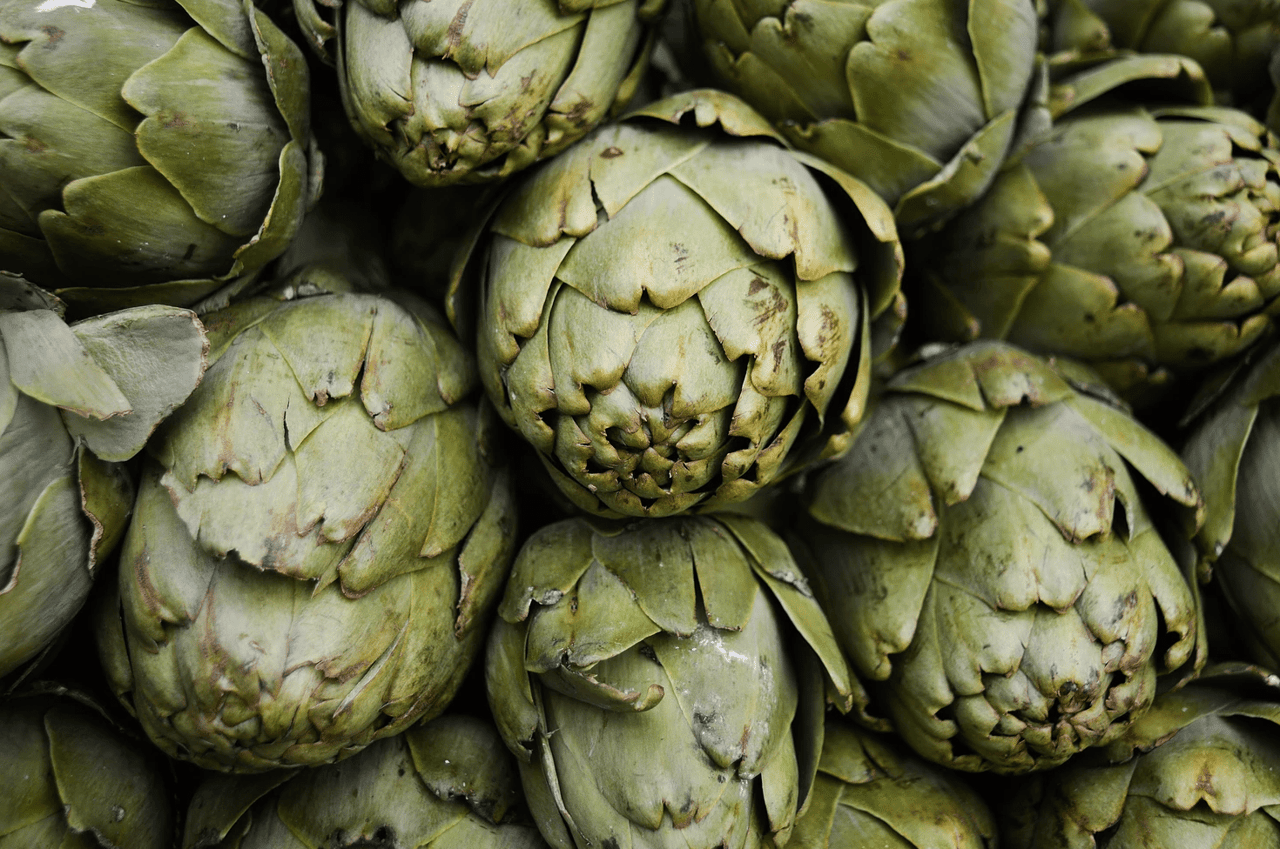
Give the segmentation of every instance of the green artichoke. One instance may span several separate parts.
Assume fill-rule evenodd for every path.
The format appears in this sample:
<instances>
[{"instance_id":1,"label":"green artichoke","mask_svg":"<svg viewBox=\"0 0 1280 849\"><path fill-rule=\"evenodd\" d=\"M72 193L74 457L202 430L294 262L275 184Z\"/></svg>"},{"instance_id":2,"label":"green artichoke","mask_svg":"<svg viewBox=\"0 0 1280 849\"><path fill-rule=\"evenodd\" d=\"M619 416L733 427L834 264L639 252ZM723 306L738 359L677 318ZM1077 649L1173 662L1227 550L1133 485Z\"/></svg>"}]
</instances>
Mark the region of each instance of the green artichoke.
<instances>
[{"instance_id":1,"label":"green artichoke","mask_svg":"<svg viewBox=\"0 0 1280 849\"><path fill-rule=\"evenodd\" d=\"M1142 57L1102 66L1058 89L1055 101L1062 114L1050 132L1002 170L987 196L921 250L925 291L914 301L932 339L1001 338L1038 352L1057 353L1086 360L1125 396L1143 405L1163 391L1171 380L1240 352L1259 339L1280 307L1280 156L1261 124L1242 112L1209 106L1144 106L1104 94L1111 85L1182 80L1208 99L1199 70L1186 60L1168 57Z\"/></svg>"},{"instance_id":2,"label":"green artichoke","mask_svg":"<svg viewBox=\"0 0 1280 849\"><path fill-rule=\"evenodd\" d=\"M1089 390L1083 370L1061 373L1047 363L999 342L982 342L938 354L894 376L845 457L814 475L806 490L807 523L796 532L812 555L812 565L802 560L844 650L859 673L879 683L873 690L901 735L916 751L933 761L964 770L1023 772L1056 766L1082 749L1111 741L1151 704L1159 674L1192 669L1204 660L1196 597L1159 533L1147 508L1159 507L1193 520L1200 501L1191 477L1174 452L1123 411ZM1166 505L1142 498L1148 487L1165 497Z\"/></svg>"},{"instance_id":3,"label":"green artichoke","mask_svg":"<svg viewBox=\"0 0 1280 849\"><path fill-rule=\"evenodd\" d=\"M736 849L785 843L810 794L822 741L823 674L832 699L844 710L854 704L852 681L827 624L782 540L753 519L727 516L681 517L608 526L577 518L544 527L528 540L517 558L489 645L486 668L490 703L504 740L520 761L526 796L544 837L555 847L663 847Z\"/></svg>"},{"instance_id":4,"label":"green artichoke","mask_svg":"<svg viewBox=\"0 0 1280 849\"><path fill-rule=\"evenodd\" d=\"M900 228L908 235L934 224L975 200L991 181L1015 139L1020 110L1033 86L1038 21L1032 0L855 0L839 3L793 0L757 3L740 0L692 0L704 51L721 81L772 120L795 146L824 158L867 183L893 207Z\"/></svg>"},{"instance_id":5,"label":"green artichoke","mask_svg":"<svg viewBox=\"0 0 1280 849\"><path fill-rule=\"evenodd\" d=\"M521 816L518 769L490 723L473 717L447 715L375 743L347 761L303 771L278 771L251 778L211 774L197 787L186 822L183 849L222 847L242 849L344 849L348 847L398 847L417 849L546 849L536 829Z\"/></svg>"},{"instance_id":6,"label":"green artichoke","mask_svg":"<svg viewBox=\"0 0 1280 849\"><path fill-rule=\"evenodd\" d=\"M9 674L48 646L85 602L98 566L123 534L133 494L133 483L118 464L139 452L158 423L189 396L204 374L207 343L201 323L187 310L158 306L134 308L67 326L62 302L20 279L0 273L0 480L5 481L5 497L0 500L0 677Z\"/></svg>"},{"instance_id":7,"label":"green artichoke","mask_svg":"<svg viewBox=\"0 0 1280 849\"><path fill-rule=\"evenodd\" d=\"M504 0L476 7L473 0L403 0L293 0L299 22L323 55L327 41L337 38L336 63L343 104L354 127L364 140L412 183L423 187L498 180L567 148L628 101L647 65L652 25L666 0ZM336 23L327 22L318 7L336 7Z\"/></svg>"},{"instance_id":8,"label":"green artichoke","mask_svg":"<svg viewBox=\"0 0 1280 849\"><path fill-rule=\"evenodd\" d=\"M79 693L47 685L0 703L0 814L0 845L17 849L33 848L86 849L123 846L132 849L167 849L173 845L175 824L166 772L157 754L118 728L94 702Z\"/></svg>"},{"instance_id":9,"label":"green artichoke","mask_svg":"<svg viewBox=\"0 0 1280 849\"><path fill-rule=\"evenodd\" d=\"M211 768L246 772L337 760L438 712L451 699L480 645L514 550L514 504L485 410L471 397L476 387L474 361L430 308L408 296L340 292L343 280L309 269L268 294L207 315L212 361L202 386L147 447L150 457L121 555L119 595L100 610L99 645L112 686L166 753Z\"/></svg>"},{"instance_id":10,"label":"green artichoke","mask_svg":"<svg viewBox=\"0 0 1280 849\"><path fill-rule=\"evenodd\" d=\"M819 766L808 809L799 819L791 842L807 849L993 849L997 844L994 818L983 799L963 782L959 775L939 769L907 754L891 736L869 734L836 719L828 719Z\"/></svg>"},{"instance_id":11,"label":"green artichoke","mask_svg":"<svg viewBox=\"0 0 1280 849\"><path fill-rule=\"evenodd\" d=\"M579 509L605 516L661 516L745 500L786 473L844 449L868 393L873 347L872 320L887 327L900 316L900 249L889 210L865 186L805 155L790 152L760 117L727 94L697 90L658 102L597 133L534 172L502 200L475 248L454 267L453 316L463 327L469 298L479 299L478 352L482 381L503 419L534 446L553 480Z\"/></svg>"},{"instance_id":12,"label":"green artichoke","mask_svg":"<svg viewBox=\"0 0 1280 849\"><path fill-rule=\"evenodd\" d=\"M297 46L248 0L96 0L92 2L3 1L0 5L0 252L0 268L21 273L85 311L162 302L185 306L239 289L250 276L285 249L319 187L320 158L310 144L307 64Z\"/></svg>"},{"instance_id":13,"label":"green artichoke","mask_svg":"<svg viewBox=\"0 0 1280 849\"><path fill-rule=\"evenodd\" d=\"M1010 800L1008 821L1002 831L1007 849L1146 849L1152 847L1187 849L1275 849L1280 846L1280 678L1263 670L1233 664L1207 669L1202 677L1185 688L1159 696L1148 713L1115 742L1031 783Z\"/></svg>"}]
</instances>

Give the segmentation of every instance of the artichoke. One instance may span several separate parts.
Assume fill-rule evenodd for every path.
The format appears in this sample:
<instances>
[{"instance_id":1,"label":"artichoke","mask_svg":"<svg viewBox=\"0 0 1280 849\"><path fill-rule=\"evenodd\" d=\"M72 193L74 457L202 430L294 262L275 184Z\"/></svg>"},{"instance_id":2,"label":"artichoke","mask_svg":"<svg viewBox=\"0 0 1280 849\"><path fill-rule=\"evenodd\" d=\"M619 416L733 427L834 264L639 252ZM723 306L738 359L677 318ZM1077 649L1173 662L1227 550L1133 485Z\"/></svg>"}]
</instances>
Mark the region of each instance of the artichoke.
<instances>
[{"instance_id":1,"label":"artichoke","mask_svg":"<svg viewBox=\"0 0 1280 849\"><path fill-rule=\"evenodd\" d=\"M1196 595L1162 539L1147 509L1159 507L1193 522L1201 502L1191 477L1174 452L1089 385L1082 368L1065 372L1000 342L980 342L938 354L894 376L845 457L814 475L805 492L808 521L798 532L813 561L804 567L855 670L878 683L873 690L902 737L925 758L959 769L1023 772L1056 766L1081 749L1110 742L1151 704L1159 675L1203 663ZM1149 487L1164 497L1162 505L1142 496Z\"/></svg>"},{"instance_id":2,"label":"artichoke","mask_svg":"<svg viewBox=\"0 0 1280 849\"><path fill-rule=\"evenodd\" d=\"M190 311L161 306L139 307L67 325L62 302L20 279L0 273L0 480L5 481L5 497L0 500L0 677L9 674L49 645L85 602L98 566L123 534L134 486L119 464L137 454L158 423L189 396L204 374L207 343L201 324Z\"/></svg>"},{"instance_id":3,"label":"artichoke","mask_svg":"<svg viewBox=\"0 0 1280 849\"><path fill-rule=\"evenodd\" d=\"M0 843L8 847L58 847L62 849L98 849L102 847L128 847L132 849L167 849L173 845L174 819L166 773L156 754L117 727L93 701L79 693L47 685L0 703L0 782L6 789L0 796Z\"/></svg>"},{"instance_id":4,"label":"artichoke","mask_svg":"<svg viewBox=\"0 0 1280 849\"><path fill-rule=\"evenodd\" d=\"M1020 110L1032 89L1036 50L1037 15L1032 0L978 0L962 4L947 0L856 0L834 3L794 0L754 3L737 0L692 0L705 54L723 84L763 112L798 148L816 154L866 182L893 207L900 228L908 235L935 224L976 199L991 181L1016 137Z\"/></svg>"},{"instance_id":5,"label":"artichoke","mask_svg":"<svg viewBox=\"0 0 1280 849\"><path fill-rule=\"evenodd\" d=\"M44 2L40 0L5 0L0 5L0 199L0 268L22 274L86 311L158 302L185 306L238 290L255 272L285 249L319 187L320 159L310 143L307 64L297 46L248 0Z\"/></svg>"},{"instance_id":6,"label":"artichoke","mask_svg":"<svg viewBox=\"0 0 1280 849\"><path fill-rule=\"evenodd\" d=\"M891 737L863 732L835 719L828 719L819 767L808 810L799 819L792 839L794 845L811 849L993 849L997 844L994 817L979 795L963 783L960 776L926 764L906 753Z\"/></svg>"},{"instance_id":7,"label":"artichoke","mask_svg":"<svg viewBox=\"0 0 1280 849\"><path fill-rule=\"evenodd\" d=\"M99 609L99 646L112 686L166 753L218 770L250 771L334 761L441 711L455 692L481 642L513 553L514 513L509 484L484 411L471 396L476 388L474 362L430 308L408 296L342 292L343 279L309 268L274 291L210 314L211 365L201 388L152 441L132 524L122 546L118 595Z\"/></svg>"},{"instance_id":8,"label":"artichoke","mask_svg":"<svg viewBox=\"0 0 1280 849\"><path fill-rule=\"evenodd\" d=\"M578 508L603 516L663 516L745 500L779 477L843 449L867 395L873 353L872 320L887 328L899 315L900 248L889 211L864 185L786 148L760 117L726 94L697 90L658 102L594 134L527 177L501 201L475 247L455 265L452 305L455 322L467 327L469 299L479 299L478 352L482 381L503 419L534 446L553 480Z\"/></svg>"},{"instance_id":9,"label":"artichoke","mask_svg":"<svg viewBox=\"0 0 1280 849\"><path fill-rule=\"evenodd\" d=\"M365 141L410 182L423 187L498 180L569 147L629 99L647 65L652 25L666 0L506 0L476 7L473 0L436 0L430 4L408 0L294 0L297 16L315 48L324 54L328 40L337 38L336 64L343 104L352 124ZM328 23L317 7L337 7L335 24Z\"/></svg>"},{"instance_id":10,"label":"artichoke","mask_svg":"<svg viewBox=\"0 0 1280 849\"><path fill-rule=\"evenodd\" d=\"M726 517L679 517L608 526L577 518L544 527L529 538L517 558L488 648L486 667L490 703L501 734L520 762L526 796L544 837L555 847L662 847L739 849L786 842L810 793L822 740L823 668L831 697L845 710L854 705L853 685L829 628L781 539L753 519Z\"/></svg>"},{"instance_id":11,"label":"artichoke","mask_svg":"<svg viewBox=\"0 0 1280 849\"><path fill-rule=\"evenodd\" d=\"M1193 105L1142 106L1121 97L1117 84L1182 80L1208 102L1199 69L1185 60L1167 57L1142 57L1103 65L1060 87L1055 98L1061 116L1050 133L1013 160L997 178L988 195L921 251L933 257L924 270L919 312L933 339L1001 338L1035 351L1083 358L1133 402L1147 404L1167 390L1169 381L1246 349L1270 326L1280 292L1280 156L1261 124L1239 110Z\"/></svg>"},{"instance_id":12,"label":"artichoke","mask_svg":"<svg viewBox=\"0 0 1280 849\"><path fill-rule=\"evenodd\" d=\"M1184 849L1275 849L1280 846L1280 747L1276 742L1280 723L1280 678L1263 670L1232 664L1207 669L1202 677L1185 688L1159 696L1148 713L1115 742L1052 773L1036 778L1011 800L1009 820L1002 829L1007 849L1134 849L1149 847L1178 847Z\"/></svg>"},{"instance_id":13,"label":"artichoke","mask_svg":"<svg viewBox=\"0 0 1280 849\"><path fill-rule=\"evenodd\" d=\"M347 761L303 771L278 771L250 778L211 774L197 787L186 822L183 848L232 847L239 849L344 849L348 847L411 847L415 849L545 849L537 830L521 817L518 771L491 724L473 717L446 715L370 746Z\"/></svg>"}]
</instances>

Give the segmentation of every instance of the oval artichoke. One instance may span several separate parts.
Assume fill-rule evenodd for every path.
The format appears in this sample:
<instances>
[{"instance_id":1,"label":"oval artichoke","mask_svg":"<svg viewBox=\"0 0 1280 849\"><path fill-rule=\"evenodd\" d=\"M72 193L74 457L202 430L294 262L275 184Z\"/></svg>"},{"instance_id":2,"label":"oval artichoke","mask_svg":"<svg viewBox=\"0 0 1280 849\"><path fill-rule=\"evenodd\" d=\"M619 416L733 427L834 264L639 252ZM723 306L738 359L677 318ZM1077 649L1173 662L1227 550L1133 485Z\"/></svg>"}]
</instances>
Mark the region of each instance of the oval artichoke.
<instances>
[{"instance_id":1,"label":"oval artichoke","mask_svg":"<svg viewBox=\"0 0 1280 849\"><path fill-rule=\"evenodd\" d=\"M897 316L901 253L889 211L865 186L832 170L827 193L821 163L787 150L760 117L726 94L700 90L658 102L597 133L534 172L501 201L480 242L456 268L452 307L461 325L468 297L479 299L478 345L481 379L504 420L533 444L554 482L581 509L604 516L662 516L744 500L791 470L844 449L868 392L872 353L872 318Z\"/></svg>"},{"instance_id":2,"label":"oval artichoke","mask_svg":"<svg viewBox=\"0 0 1280 849\"><path fill-rule=\"evenodd\" d=\"M1086 360L1126 396L1145 405L1172 379L1242 351L1260 338L1280 303L1280 156L1261 124L1242 112L1210 106L1145 106L1101 95L1109 82L1202 77L1192 63L1169 57L1146 57L1091 70L1088 83L1063 84L1059 106L1072 105L1048 134L1007 165L984 198L921 252L935 255L923 272L928 289L917 304L933 339L1001 338L1038 352L1058 353Z\"/></svg>"},{"instance_id":3,"label":"oval artichoke","mask_svg":"<svg viewBox=\"0 0 1280 849\"><path fill-rule=\"evenodd\" d=\"M904 233L912 234L949 216L978 197L993 178L1015 138L1019 112L1032 86L1036 49L1037 15L1031 0L981 0L961 4L946 0L854 0L837 4L799 0L758 3L739 0L695 0L692 4L704 51L722 83L769 117L795 146L822 157L860 179L889 202Z\"/></svg>"},{"instance_id":4,"label":"oval artichoke","mask_svg":"<svg viewBox=\"0 0 1280 849\"><path fill-rule=\"evenodd\" d=\"M0 476L6 493L0 501L0 677L9 674L48 646L86 601L97 568L123 534L133 494L133 482L118 464L136 455L159 422L188 397L204 373L207 344L202 326L191 311L159 306L135 308L67 325L62 302L20 279L0 273Z\"/></svg>"},{"instance_id":5,"label":"oval artichoke","mask_svg":"<svg viewBox=\"0 0 1280 849\"><path fill-rule=\"evenodd\" d=\"M302 771L274 772L247 779L239 776L210 775L197 787L185 825L183 848L232 847L236 849L345 849L349 847L412 847L416 849L546 849L536 829L522 818L518 771L491 724L473 717L447 715L375 743L347 761Z\"/></svg>"},{"instance_id":6,"label":"oval artichoke","mask_svg":"<svg viewBox=\"0 0 1280 849\"><path fill-rule=\"evenodd\" d=\"M960 769L1023 772L1057 766L1077 751L1113 740L1151 704L1159 675L1204 662L1196 598L1153 522L1140 490L1152 486L1182 517L1200 507L1196 487L1175 453L1119 408L1074 386L1049 364L1002 343L982 342L939 354L895 375L846 456L815 475L806 491L808 522L799 532L813 559L806 571L854 668L872 680L896 729L916 751L933 761Z\"/></svg>"},{"instance_id":7,"label":"oval artichoke","mask_svg":"<svg viewBox=\"0 0 1280 849\"><path fill-rule=\"evenodd\" d=\"M505 469L498 462L485 413L470 396L475 388L474 362L430 308L403 294L383 296L321 289L320 282L338 289L341 281L307 270L277 291L210 314L211 365L202 386L147 447L151 455L121 556L119 598L103 609L98 627L101 651L113 685L155 742L169 754L212 769L247 771L336 760L437 713L451 699L482 641L486 617L499 592L513 553L514 511Z\"/></svg>"},{"instance_id":8,"label":"oval artichoke","mask_svg":"<svg viewBox=\"0 0 1280 849\"><path fill-rule=\"evenodd\" d=\"M518 555L488 648L486 671L490 703L504 740L520 761L525 792L542 834L555 847L638 846L739 849L786 842L810 793L822 740L823 672L833 699L845 710L854 703L852 682L827 624L781 539L753 519L726 517L681 517L605 526L577 518L544 527L529 539Z\"/></svg>"},{"instance_id":9,"label":"oval artichoke","mask_svg":"<svg viewBox=\"0 0 1280 849\"><path fill-rule=\"evenodd\" d=\"M54 3L37 0L5 0L0 6L0 181L0 266L25 275L86 311L156 302L190 306L220 290L223 297L285 249L318 187L319 156L310 146L307 64L297 46L247 0L158 0L144 4L118 0Z\"/></svg>"}]
</instances>

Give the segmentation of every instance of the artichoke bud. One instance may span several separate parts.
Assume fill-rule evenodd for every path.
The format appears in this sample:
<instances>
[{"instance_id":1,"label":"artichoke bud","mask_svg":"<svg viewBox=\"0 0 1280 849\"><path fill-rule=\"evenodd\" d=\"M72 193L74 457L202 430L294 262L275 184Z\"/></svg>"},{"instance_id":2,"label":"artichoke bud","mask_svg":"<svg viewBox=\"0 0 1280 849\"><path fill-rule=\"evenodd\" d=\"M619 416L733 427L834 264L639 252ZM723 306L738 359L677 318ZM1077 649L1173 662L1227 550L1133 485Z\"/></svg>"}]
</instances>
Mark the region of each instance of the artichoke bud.
<instances>
[{"instance_id":1,"label":"artichoke bud","mask_svg":"<svg viewBox=\"0 0 1280 849\"><path fill-rule=\"evenodd\" d=\"M89 312L155 302L188 306L237 292L286 247L319 189L320 159L309 132L308 73L301 51L249 0L161 0L144 4L113 0L85 4L6 0L0 15L0 171L7 192L0 204L0 264L56 291L76 309Z\"/></svg>"},{"instance_id":2,"label":"artichoke bud","mask_svg":"<svg viewBox=\"0 0 1280 849\"><path fill-rule=\"evenodd\" d=\"M504 740L521 761L525 794L543 835L554 846L664 845L755 847L767 839L783 845L810 793L821 745L824 686L842 710L866 705L860 686L852 679L804 579L782 540L754 519L727 516L683 517L618 525L573 519L544 527L528 540L517 557L488 647L486 670L490 703Z\"/></svg>"},{"instance_id":3,"label":"artichoke bud","mask_svg":"<svg viewBox=\"0 0 1280 849\"><path fill-rule=\"evenodd\" d=\"M978 197L993 178L1015 140L1034 77L1038 23L1033 0L985 0L961 4L946 0L859 0L829 5L812 1L752 3L737 0L695 0L691 4L703 51L721 83L767 116L793 144L855 175L889 203L904 234L913 235L939 224Z\"/></svg>"},{"instance_id":4,"label":"artichoke bud","mask_svg":"<svg viewBox=\"0 0 1280 849\"><path fill-rule=\"evenodd\" d=\"M207 341L200 321L189 311L160 305L130 309L67 325L64 305L55 297L17 277L0 273L0 480L5 481L5 497L0 505L0 677L8 674L46 648L85 602L98 565L110 552L122 535L133 497L133 483L120 464L137 454L157 424L185 400L200 381L206 363Z\"/></svg>"},{"instance_id":5,"label":"artichoke bud","mask_svg":"<svg viewBox=\"0 0 1280 849\"><path fill-rule=\"evenodd\" d=\"M551 478L580 509L603 516L663 516L745 500L784 475L843 450L868 393L872 361L896 323L877 319L900 315L900 248L889 210L867 187L812 158L789 151L762 118L728 95L707 90L659 101L598 132L528 176L500 201L473 250L455 265L450 314L465 327L476 303L480 376L501 417L535 447Z\"/></svg>"},{"instance_id":6,"label":"artichoke bud","mask_svg":"<svg viewBox=\"0 0 1280 849\"><path fill-rule=\"evenodd\" d=\"M1262 125L1241 111L1204 105L1140 102L1128 98L1166 82L1206 103L1209 95L1194 63L1176 57L1142 56L1094 67L1055 86L1055 126L1006 166L982 200L920 250L935 258L923 267L920 315L933 339L1001 338L1035 351L1085 359L1134 405L1145 406L1167 397L1173 382L1249 348L1271 325L1280 292L1280 153Z\"/></svg>"},{"instance_id":7,"label":"artichoke bud","mask_svg":"<svg viewBox=\"0 0 1280 849\"><path fill-rule=\"evenodd\" d=\"M805 565L845 652L858 672L879 683L873 690L901 736L925 758L960 769L1023 772L1056 766L1078 751L1110 741L1150 705L1159 676L1202 664L1198 596L1159 533L1167 513L1184 514L1194 526L1202 505L1192 478L1175 453L1118 407L1081 389L1047 363L1003 343L981 342L940 353L895 375L867 419L849 454L811 478L806 491L807 521L797 531L813 560Z\"/></svg>"},{"instance_id":8,"label":"artichoke bud","mask_svg":"<svg viewBox=\"0 0 1280 849\"><path fill-rule=\"evenodd\" d=\"M441 710L455 692L476 652L512 556L515 513L506 469L496 463L487 416L475 399L474 362L431 308L405 294L324 293L325 276L303 270L280 289L208 315L212 363L203 386L152 441L133 523L123 545L118 597L99 620L102 654L117 692L164 751L209 768L247 772L337 760Z\"/></svg>"},{"instance_id":9,"label":"artichoke bud","mask_svg":"<svg viewBox=\"0 0 1280 849\"><path fill-rule=\"evenodd\" d=\"M1002 845L1014 849L1125 849L1142 846L1204 846L1270 849L1280 846L1280 827L1275 814L1280 797L1280 747L1276 744L1280 710L1280 678L1266 669L1233 663L1214 666L1184 688L1159 695L1149 711L1108 747L1086 753L1063 768L1031 779L1012 794L1001 829Z\"/></svg>"},{"instance_id":10,"label":"artichoke bud","mask_svg":"<svg viewBox=\"0 0 1280 849\"><path fill-rule=\"evenodd\" d=\"M345 849L349 847L413 847L417 849L542 849L546 846L525 813L516 765L489 722L469 716L445 715L390 738L379 740L348 760L307 770L276 771L255 776L209 775L196 789L186 821L183 849L218 847L253 849L318 846Z\"/></svg>"}]
</instances>

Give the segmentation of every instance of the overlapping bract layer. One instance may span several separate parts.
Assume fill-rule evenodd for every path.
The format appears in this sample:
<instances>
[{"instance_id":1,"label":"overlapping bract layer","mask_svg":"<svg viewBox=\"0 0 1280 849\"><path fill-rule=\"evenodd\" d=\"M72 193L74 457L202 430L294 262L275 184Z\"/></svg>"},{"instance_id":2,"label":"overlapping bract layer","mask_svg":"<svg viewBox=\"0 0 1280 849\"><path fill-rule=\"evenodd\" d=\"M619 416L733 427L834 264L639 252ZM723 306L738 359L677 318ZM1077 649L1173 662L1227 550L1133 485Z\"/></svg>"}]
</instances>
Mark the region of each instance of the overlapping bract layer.
<instances>
[{"instance_id":1,"label":"overlapping bract layer","mask_svg":"<svg viewBox=\"0 0 1280 849\"><path fill-rule=\"evenodd\" d=\"M661 516L743 500L799 465L843 450L867 394L871 362L871 321L897 305L900 251L888 209L863 185L838 175L843 200L825 194L818 165L784 148L759 117L729 96L703 90L671 98L597 133L538 170L503 201L455 290L455 299L479 295L478 350L482 381L504 419L534 445L554 480L578 507L604 516Z\"/></svg>"},{"instance_id":2,"label":"overlapping bract layer","mask_svg":"<svg viewBox=\"0 0 1280 849\"><path fill-rule=\"evenodd\" d=\"M943 0L856 0L834 3L811 0L774 0L762 4L737 0L696 0L694 8L704 50L723 83L769 117L795 145L831 162L869 184L893 206L900 226L907 234L936 223L974 200L988 186L1015 138L1018 114L1032 83L1037 21L1032 0L981 0L962 4Z\"/></svg>"},{"instance_id":3,"label":"overlapping bract layer","mask_svg":"<svg viewBox=\"0 0 1280 849\"><path fill-rule=\"evenodd\" d=\"M252 3L235 0L189 0L143 4L114 0L84 4L5 0L0 10L0 264L91 309L157 302L191 305L256 270L284 250L318 190L318 155L311 148L307 68L300 50Z\"/></svg>"},{"instance_id":4,"label":"overlapping bract layer","mask_svg":"<svg viewBox=\"0 0 1280 849\"><path fill-rule=\"evenodd\" d=\"M859 672L882 683L877 692L900 733L921 755L960 769L1022 772L1055 766L1079 750L1111 740L1152 702L1158 675L1197 663L1197 600L1144 507L1140 488L1152 487L1179 508L1193 513L1200 501L1191 477L1171 450L1114 405L1077 390L1048 364L1002 343L974 343L898 373L859 434L849 455L816 476L807 495L811 523L801 532L813 556L812 579L842 645Z\"/></svg>"},{"instance_id":5,"label":"overlapping bract layer","mask_svg":"<svg viewBox=\"0 0 1280 849\"><path fill-rule=\"evenodd\" d=\"M201 388L148 447L155 458L140 488L135 520L123 545L119 613L108 611L99 629L114 687L133 708L151 737L169 753L213 768L249 771L338 759L444 708L480 644L488 610L497 598L513 549L514 509L505 470L496 463L485 414L470 396L475 388L473 361L430 309L406 296L298 292L290 286L281 298L259 297L209 315L213 363Z\"/></svg>"},{"instance_id":6,"label":"overlapping bract layer","mask_svg":"<svg viewBox=\"0 0 1280 849\"><path fill-rule=\"evenodd\" d=\"M556 847L753 847L768 839L784 844L809 793L821 744L824 673L831 696L847 709L858 698L828 626L782 541L761 524L741 517L660 519L606 528L577 518L546 527L531 538L518 556L488 649L487 672L490 702L504 739L521 760L526 794L545 837Z\"/></svg>"}]
</instances>

